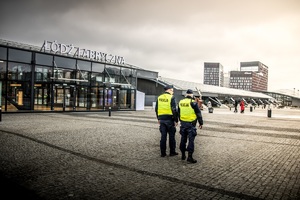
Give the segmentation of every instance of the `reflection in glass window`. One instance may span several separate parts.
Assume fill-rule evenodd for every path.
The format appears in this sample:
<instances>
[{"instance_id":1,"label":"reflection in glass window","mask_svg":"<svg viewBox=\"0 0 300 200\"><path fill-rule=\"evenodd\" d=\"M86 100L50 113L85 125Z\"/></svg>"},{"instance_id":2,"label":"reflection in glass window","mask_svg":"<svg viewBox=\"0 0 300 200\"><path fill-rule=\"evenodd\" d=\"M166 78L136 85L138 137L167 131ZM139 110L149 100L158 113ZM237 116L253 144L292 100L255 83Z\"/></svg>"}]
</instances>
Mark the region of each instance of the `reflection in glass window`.
<instances>
[{"instance_id":1,"label":"reflection in glass window","mask_svg":"<svg viewBox=\"0 0 300 200\"><path fill-rule=\"evenodd\" d=\"M105 82L118 83L120 83L120 67L109 66L105 68Z\"/></svg>"},{"instance_id":2,"label":"reflection in glass window","mask_svg":"<svg viewBox=\"0 0 300 200\"><path fill-rule=\"evenodd\" d=\"M21 81L8 81L7 84L7 100L8 98L7 105L7 110L9 111L26 110L30 110L31 108L31 90L30 83L26 81L27 82Z\"/></svg>"},{"instance_id":3,"label":"reflection in glass window","mask_svg":"<svg viewBox=\"0 0 300 200\"><path fill-rule=\"evenodd\" d=\"M32 53L27 51L18 50L14 49L9 49L9 60L14 61L29 63L31 63L32 59Z\"/></svg>"},{"instance_id":4,"label":"reflection in glass window","mask_svg":"<svg viewBox=\"0 0 300 200\"><path fill-rule=\"evenodd\" d=\"M92 71L94 72L98 72L103 73L104 71L104 64L96 63L92 63Z\"/></svg>"},{"instance_id":5,"label":"reflection in glass window","mask_svg":"<svg viewBox=\"0 0 300 200\"><path fill-rule=\"evenodd\" d=\"M40 66L36 66L35 71L35 80L38 81L48 81L52 75L51 71L52 71L51 67Z\"/></svg>"},{"instance_id":6,"label":"reflection in glass window","mask_svg":"<svg viewBox=\"0 0 300 200\"><path fill-rule=\"evenodd\" d=\"M56 66L54 67L59 67L72 69L76 69L76 60L74 59L61 57L55 56L55 62Z\"/></svg>"},{"instance_id":7,"label":"reflection in glass window","mask_svg":"<svg viewBox=\"0 0 300 200\"><path fill-rule=\"evenodd\" d=\"M36 53L36 64L42 65L46 65L51 66L53 65L53 56L48 55L44 54Z\"/></svg>"},{"instance_id":8,"label":"reflection in glass window","mask_svg":"<svg viewBox=\"0 0 300 200\"><path fill-rule=\"evenodd\" d=\"M125 68L121 68L121 72L120 83L130 84L131 83L132 71L131 69Z\"/></svg>"},{"instance_id":9,"label":"reflection in glass window","mask_svg":"<svg viewBox=\"0 0 300 200\"><path fill-rule=\"evenodd\" d=\"M31 79L31 65L27 64L23 64L10 62L8 64L8 79L13 80L19 80L30 81Z\"/></svg>"},{"instance_id":10,"label":"reflection in glass window","mask_svg":"<svg viewBox=\"0 0 300 200\"><path fill-rule=\"evenodd\" d=\"M77 63L77 69L80 70L91 71L91 62L78 60Z\"/></svg>"},{"instance_id":11,"label":"reflection in glass window","mask_svg":"<svg viewBox=\"0 0 300 200\"><path fill-rule=\"evenodd\" d=\"M90 81L89 75L90 77L90 72L84 71L77 71L77 76L76 74L77 79L78 79L83 82L80 82L80 85L89 85L89 79ZM84 82L85 81L87 82Z\"/></svg>"},{"instance_id":12,"label":"reflection in glass window","mask_svg":"<svg viewBox=\"0 0 300 200\"><path fill-rule=\"evenodd\" d=\"M71 79L75 79L75 73L74 75L73 71L67 70L63 70L64 78Z\"/></svg>"},{"instance_id":13,"label":"reflection in glass window","mask_svg":"<svg viewBox=\"0 0 300 200\"><path fill-rule=\"evenodd\" d=\"M0 61L0 78L3 79L6 77L6 62L1 60Z\"/></svg>"},{"instance_id":14,"label":"reflection in glass window","mask_svg":"<svg viewBox=\"0 0 300 200\"><path fill-rule=\"evenodd\" d=\"M121 74L127 77L133 76L132 75L132 70L128 68L121 68Z\"/></svg>"},{"instance_id":15,"label":"reflection in glass window","mask_svg":"<svg viewBox=\"0 0 300 200\"><path fill-rule=\"evenodd\" d=\"M77 78L81 80L81 79L84 80L88 80L89 78L89 72L85 71L78 71L77 74Z\"/></svg>"},{"instance_id":16,"label":"reflection in glass window","mask_svg":"<svg viewBox=\"0 0 300 200\"><path fill-rule=\"evenodd\" d=\"M7 48L1 47L0 48L0 59L7 60Z\"/></svg>"},{"instance_id":17,"label":"reflection in glass window","mask_svg":"<svg viewBox=\"0 0 300 200\"><path fill-rule=\"evenodd\" d=\"M149 71L143 70L138 70L137 73L138 77L145 78L154 78L158 77L158 72Z\"/></svg>"},{"instance_id":18,"label":"reflection in glass window","mask_svg":"<svg viewBox=\"0 0 300 200\"><path fill-rule=\"evenodd\" d=\"M76 75L75 71L66 69L58 68L54 68L54 79L61 80L59 79L64 79L64 81L68 82L73 81L75 80L65 80L68 79L75 79L75 73Z\"/></svg>"},{"instance_id":19,"label":"reflection in glass window","mask_svg":"<svg viewBox=\"0 0 300 200\"><path fill-rule=\"evenodd\" d=\"M135 77L131 79L131 85L136 88L137 86L137 81Z\"/></svg>"},{"instance_id":20,"label":"reflection in glass window","mask_svg":"<svg viewBox=\"0 0 300 200\"><path fill-rule=\"evenodd\" d=\"M91 79L91 84L94 85L98 85L102 83L103 83L104 77L105 76L101 73L93 73L92 72L91 77L90 81Z\"/></svg>"},{"instance_id":21,"label":"reflection in glass window","mask_svg":"<svg viewBox=\"0 0 300 200\"><path fill-rule=\"evenodd\" d=\"M137 77L137 70L136 69L132 69L132 73L133 77Z\"/></svg>"},{"instance_id":22,"label":"reflection in glass window","mask_svg":"<svg viewBox=\"0 0 300 200\"><path fill-rule=\"evenodd\" d=\"M107 65L105 68L106 72L110 74L111 75L120 75L120 67L110 66L112 65Z\"/></svg>"}]
</instances>

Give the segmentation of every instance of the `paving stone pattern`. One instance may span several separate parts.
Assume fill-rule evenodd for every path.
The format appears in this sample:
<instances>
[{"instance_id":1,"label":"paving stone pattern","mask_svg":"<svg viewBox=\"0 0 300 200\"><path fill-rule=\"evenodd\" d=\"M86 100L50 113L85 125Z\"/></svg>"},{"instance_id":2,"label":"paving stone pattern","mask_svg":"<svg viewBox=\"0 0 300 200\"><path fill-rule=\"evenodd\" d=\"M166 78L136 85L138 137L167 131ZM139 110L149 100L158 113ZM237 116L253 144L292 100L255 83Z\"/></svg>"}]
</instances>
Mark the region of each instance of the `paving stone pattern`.
<instances>
[{"instance_id":1,"label":"paving stone pattern","mask_svg":"<svg viewBox=\"0 0 300 200\"><path fill-rule=\"evenodd\" d=\"M194 157L199 162L195 164L189 164L178 156L161 158L159 146L160 134L154 111L151 107L143 111L125 111L113 112L110 118L106 112L3 114L0 124L0 177L1 199L25 198L32 199L147 199L267 199L300 199L300 110L274 109L271 118L267 118L267 110L256 110L242 114L223 109L214 109L214 114L203 110L204 125L202 130L198 129L198 134L195 140L195 150ZM180 138L178 125L176 135L177 147L179 147Z\"/></svg>"}]
</instances>

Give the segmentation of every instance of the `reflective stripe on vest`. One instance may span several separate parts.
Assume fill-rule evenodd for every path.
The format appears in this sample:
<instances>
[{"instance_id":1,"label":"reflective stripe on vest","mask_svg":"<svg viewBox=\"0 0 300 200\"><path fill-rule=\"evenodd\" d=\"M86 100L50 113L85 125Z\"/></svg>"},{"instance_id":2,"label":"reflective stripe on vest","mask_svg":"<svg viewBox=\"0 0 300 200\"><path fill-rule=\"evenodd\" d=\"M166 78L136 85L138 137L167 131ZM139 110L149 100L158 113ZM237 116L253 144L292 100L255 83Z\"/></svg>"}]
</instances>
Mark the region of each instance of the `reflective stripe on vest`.
<instances>
[{"instance_id":1,"label":"reflective stripe on vest","mask_svg":"<svg viewBox=\"0 0 300 200\"><path fill-rule=\"evenodd\" d=\"M191 122L197 119L197 117L194 110L191 106L191 99L187 98L184 98L186 99L182 99L179 103L180 113L180 120L186 122Z\"/></svg>"},{"instance_id":2,"label":"reflective stripe on vest","mask_svg":"<svg viewBox=\"0 0 300 200\"><path fill-rule=\"evenodd\" d=\"M158 116L163 115L173 115L171 107L171 101L172 95L167 93L163 94L158 97Z\"/></svg>"}]
</instances>

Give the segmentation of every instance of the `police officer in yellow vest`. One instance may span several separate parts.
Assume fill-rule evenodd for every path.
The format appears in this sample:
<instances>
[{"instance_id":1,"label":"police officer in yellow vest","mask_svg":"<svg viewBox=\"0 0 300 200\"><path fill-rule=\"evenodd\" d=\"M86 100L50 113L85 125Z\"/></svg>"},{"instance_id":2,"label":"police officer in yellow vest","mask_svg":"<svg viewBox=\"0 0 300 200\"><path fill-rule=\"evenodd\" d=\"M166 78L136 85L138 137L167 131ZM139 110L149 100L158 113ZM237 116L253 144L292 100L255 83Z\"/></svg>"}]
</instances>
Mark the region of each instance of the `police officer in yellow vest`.
<instances>
[{"instance_id":1,"label":"police officer in yellow vest","mask_svg":"<svg viewBox=\"0 0 300 200\"><path fill-rule=\"evenodd\" d=\"M196 129L197 131L196 125L198 120L199 126L199 128L202 129L203 121L202 117L201 112L196 102L194 102L193 97L193 91L189 88L186 93L186 98L185 98L180 101L179 102L178 107L179 119L181 124L180 128L181 140L180 145L180 149L182 153L182 160L186 160L186 156L185 151L188 151L188 155L187 162L191 163L195 163L198 161L192 158L192 156L194 151L194 140L197 134ZM188 145L186 148L187 138L189 140Z\"/></svg>"},{"instance_id":2,"label":"police officer in yellow vest","mask_svg":"<svg viewBox=\"0 0 300 200\"><path fill-rule=\"evenodd\" d=\"M169 134L169 140L170 156L175 156L179 154L175 151L176 145L175 135L176 131L176 127L178 123L178 116L176 108L176 103L175 99L173 95L173 86L171 85L167 85L163 88L165 89L165 93L162 94L157 98L155 110L159 125L160 125L159 129L161 133L160 147L161 153L161 157L165 157L166 155L166 150L167 134Z\"/></svg>"}]
</instances>

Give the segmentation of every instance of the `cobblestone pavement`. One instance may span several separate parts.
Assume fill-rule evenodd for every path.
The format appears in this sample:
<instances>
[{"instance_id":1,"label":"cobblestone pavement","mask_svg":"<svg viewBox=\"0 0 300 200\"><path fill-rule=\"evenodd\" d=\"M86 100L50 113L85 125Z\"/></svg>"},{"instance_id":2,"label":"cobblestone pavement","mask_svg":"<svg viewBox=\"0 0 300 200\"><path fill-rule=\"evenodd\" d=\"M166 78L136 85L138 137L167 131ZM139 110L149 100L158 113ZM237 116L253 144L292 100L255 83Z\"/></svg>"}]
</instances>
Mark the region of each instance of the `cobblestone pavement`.
<instances>
[{"instance_id":1,"label":"cobblestone pavement","mask_svg":"<svg viewBox=\"0 0 300 200\"><path fill-rule=\"evenodd\" d=\"M104 112L56 113L43 113L3 114L0 124L0 187L2 195L8 194L9 198L0 197L4 199L20 198L39 199L148 199L288 199L300 199L300 110L284 109L273 109L271 118L267 118L267 110L257 109L252 112L247 111L243 114L223 109L215 109L213 114L203 110L204 124L202 131L198 129L198 134L195 140L195 150L194 157L199 162L195 164L189 164L178 156L161 158L159 147L160 135L154 109L148 108L143 111L128 111L112 112L111 118ZM180 139L178 125L176 136L178 148Z\"/></svg>"}]
</instances>

